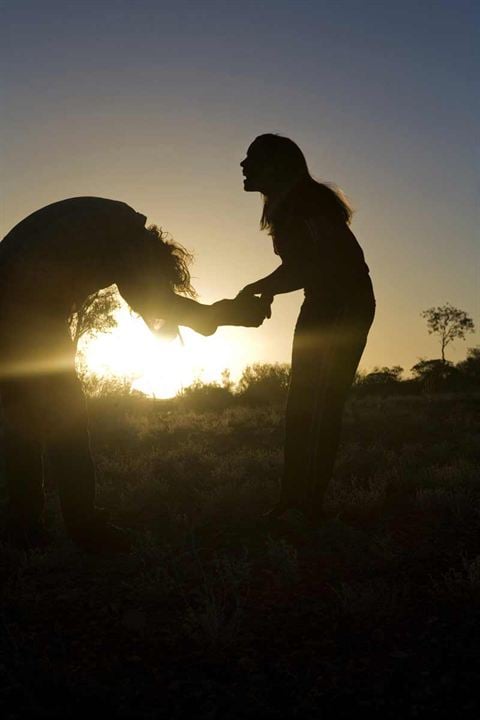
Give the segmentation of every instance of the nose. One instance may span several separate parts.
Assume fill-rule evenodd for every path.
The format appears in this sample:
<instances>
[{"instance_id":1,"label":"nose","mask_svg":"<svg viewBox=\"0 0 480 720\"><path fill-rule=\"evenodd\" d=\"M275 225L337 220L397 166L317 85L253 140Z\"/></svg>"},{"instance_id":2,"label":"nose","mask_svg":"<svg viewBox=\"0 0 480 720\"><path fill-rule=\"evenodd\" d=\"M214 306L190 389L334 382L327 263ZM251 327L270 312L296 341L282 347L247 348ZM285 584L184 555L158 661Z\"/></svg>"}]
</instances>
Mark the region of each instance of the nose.
<instances>
[{"instance_id":1,"label":"nose","mask_svg":"<svg viewBox=\"0 0 480 720\"><path fill-rule=\"evenodd\" d=\"M240 162L240 166L243 168L245 163L245 159Z\"/></svg>"}]
</instances>

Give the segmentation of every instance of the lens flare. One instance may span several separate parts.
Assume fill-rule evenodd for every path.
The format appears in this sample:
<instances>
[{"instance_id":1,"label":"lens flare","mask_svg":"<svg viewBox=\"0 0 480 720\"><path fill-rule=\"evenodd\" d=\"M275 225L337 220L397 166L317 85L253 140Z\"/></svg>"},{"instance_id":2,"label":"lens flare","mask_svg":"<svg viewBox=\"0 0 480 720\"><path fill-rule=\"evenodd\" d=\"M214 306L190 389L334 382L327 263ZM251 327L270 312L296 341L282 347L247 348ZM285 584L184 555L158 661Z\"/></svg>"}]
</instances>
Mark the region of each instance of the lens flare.
<instances>
[{"instance_id":1,"label":"lens flare","mask_svg":"<svg viewBox=\"0 0 480 720\"><path fill-rule=\"evenodd\" d=\"M196 380L207 382L220 382L225 368L240 368L245 357L244 345L233 342L227 330L219 329L215 335L204 337L187 328L181 328L181 336L171 340L160 339L154 336L140 318L123 308L116 314L117 326L113 331L86 338L79 344L79 350L85 359L88 372L103 377L128 378L131 382L132 388L152 397L167 398L175 396L182 388L190 385Z\"/></svg>"}]
</instances>

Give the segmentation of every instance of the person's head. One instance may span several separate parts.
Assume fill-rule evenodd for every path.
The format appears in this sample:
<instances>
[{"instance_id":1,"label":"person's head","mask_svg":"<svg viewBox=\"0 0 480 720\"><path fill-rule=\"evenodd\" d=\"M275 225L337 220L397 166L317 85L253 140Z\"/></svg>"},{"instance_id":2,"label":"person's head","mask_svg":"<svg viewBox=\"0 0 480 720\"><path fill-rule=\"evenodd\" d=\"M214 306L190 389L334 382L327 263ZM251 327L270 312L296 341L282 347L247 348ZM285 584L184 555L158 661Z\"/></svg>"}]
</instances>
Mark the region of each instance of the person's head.
<instances>
[{"instance_id":1,"label":"person's head","mask_svg":"<svg viewBox=\"0 0 480 720\"><path fill-rule=\"evenodd\" d=\"M175 336L178 332L178 327L168 321L168 299L173 292L193 297L197 295L191 284L189 267L192 257L180 244L173 242L163 230L154 224L144 228L141 237L136 237L129 249L129 270L118 284L120 291L134 311L141 315L151 330L166 336ZM162 308L166 309L162 318Z\"/></svg>"},{"instance_id":2,"label":"person's head","mask_svg":"<svg viewBox=\"0 0 480 720\"><path fill-rule=\"evenodd\" d=\"M303 179L309 177L308 167L304 156L298 145L288 138L271 133L258 136L249 147L245 158L240 164L243 170L245 191L257 191L268 197L274 194L285 191Z\"/></svg>"},{"instance_id":3,"label":"person's head","mask_svg":"<svg viewBox=\"0 0 480 720\"><path fill-rule=\"evenodd\" d=\"M180 244L175 242L160 228L153 224L146 228L145 232L147 249L147 254L151 259L154 268L161 277L162 284L167 284L172 291L192 297L197 295L191 284L189 265L193 259L192 255Z\"/></svg>"},{"instance_id":4,"label":"person's head","mask_svg":"<svg viewBox=\"0 0 480 720\"><path fill-rule=\"evenodd\" d=\"M248 148L246 157L240 164L243 170L245 191L258 191L264 196L264 203L261 224L262 229L273 231L279 213L301 216L320 214L334 222L350 223L352 212L342 192L326 184L318 182L311 176L304 154L295 142L284 136L269 133L258 136Z\"/></svg>"}]
</instances>

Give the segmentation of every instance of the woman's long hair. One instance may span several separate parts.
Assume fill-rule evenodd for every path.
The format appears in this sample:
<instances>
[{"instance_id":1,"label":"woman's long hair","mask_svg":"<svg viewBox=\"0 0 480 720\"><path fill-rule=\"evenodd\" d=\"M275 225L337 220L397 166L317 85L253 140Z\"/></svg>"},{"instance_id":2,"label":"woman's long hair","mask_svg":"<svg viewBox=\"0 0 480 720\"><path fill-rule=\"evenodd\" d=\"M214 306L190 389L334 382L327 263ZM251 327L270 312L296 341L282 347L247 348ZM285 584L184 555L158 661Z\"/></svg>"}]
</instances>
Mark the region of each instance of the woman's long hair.
<instances>
[{"instance_id":1,"label":"woman's long hair","mask_svg":"<svg viewBox=\"0 0 480 720\"><path fill-rule=\"evenodd\" d=\"M352 210L340 189L328 184L316 181L310 174L306 160L298 145L289 138L275 134L264 134L257 137L253 143L260 145L263 153L278 175L279 184L287 189L280 199L265 196L260 224L262 229L266 229L273 235L278 223L284 218L321 216L334 224L349 224L352 216Z\"/></svg>"},{"instance_id":2,"label":"woman's long hair","mask_svg":"<svg viewBox=\"0 0 480 720\"><path fill-rule=\"evenodd\" d=\"M159 267L165 280L173 291L194 298L198 296L191 283L189 265L193 260L193 256L180 244L172 240L168 234L156 225L152 224L146 228L149 245L153 250L151 257L154 267ZM165 340L171 340L178 337L183 345L183 340L178 326L173 320L165 319L163 325L157 331Z\"/></svg>"},{"instance_id":3,"label":"woman's long hair","mask_svg":"<svg viewBox=\"0 0 480 720\"><path fill-rule=\"evenodd\" d=\"M165 278L173 291L195 298L197 293L191 284L191 279L189 266L193 259L193 257L182 245L172 240L168 234L156 225L152 224L146 228L149 237L149 241L153 241L154 255L157 255Z\"/></svg>"}]
</instances>

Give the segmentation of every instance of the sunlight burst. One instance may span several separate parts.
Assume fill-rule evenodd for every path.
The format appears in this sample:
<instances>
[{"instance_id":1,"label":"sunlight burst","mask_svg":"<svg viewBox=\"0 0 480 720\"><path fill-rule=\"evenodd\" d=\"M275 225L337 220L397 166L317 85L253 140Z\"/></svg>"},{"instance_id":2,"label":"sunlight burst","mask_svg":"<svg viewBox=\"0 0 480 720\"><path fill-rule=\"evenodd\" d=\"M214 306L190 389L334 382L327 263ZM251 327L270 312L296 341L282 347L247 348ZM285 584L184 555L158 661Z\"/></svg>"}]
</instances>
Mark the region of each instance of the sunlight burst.
<instances>
[{"instance_id":1,"label":"sunlight burst","mask_svg":"<svg viewBox=\"0 0 480 720\"><path fill-rule=\"evenodd\" d=\"M223 370L237 365L238 356L231 342L226 342L220 332L208 337L204 337L186 328L181 328L181 337L170 341L156 338L149 330L142 320L127 309L123 308L116 314L117 326L113 331L84 339L80 349L84 355L89 371L101 377L127 378L132 381L132 388L156 398L167 398L175 396L182 388L190 385L197 379L205 382L220 381Z\"/></svg>"}]
</instances>

